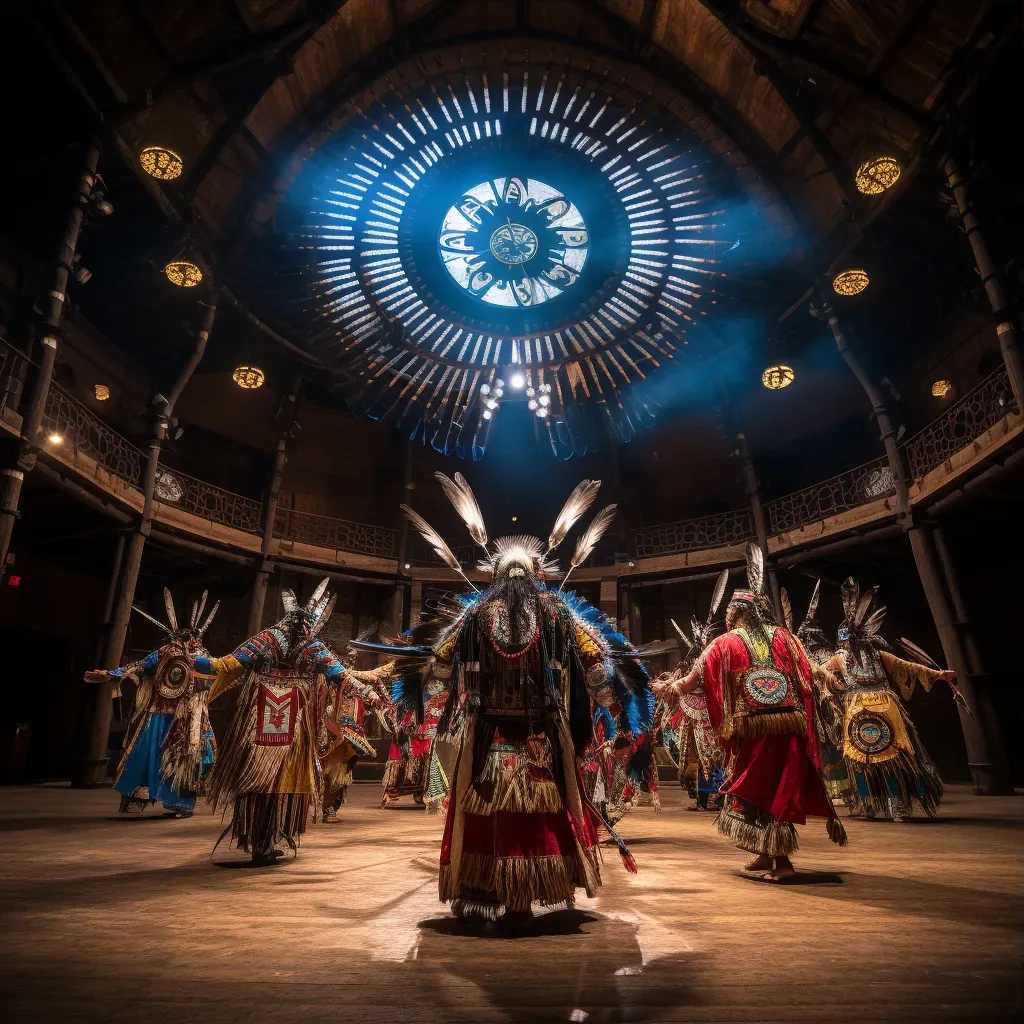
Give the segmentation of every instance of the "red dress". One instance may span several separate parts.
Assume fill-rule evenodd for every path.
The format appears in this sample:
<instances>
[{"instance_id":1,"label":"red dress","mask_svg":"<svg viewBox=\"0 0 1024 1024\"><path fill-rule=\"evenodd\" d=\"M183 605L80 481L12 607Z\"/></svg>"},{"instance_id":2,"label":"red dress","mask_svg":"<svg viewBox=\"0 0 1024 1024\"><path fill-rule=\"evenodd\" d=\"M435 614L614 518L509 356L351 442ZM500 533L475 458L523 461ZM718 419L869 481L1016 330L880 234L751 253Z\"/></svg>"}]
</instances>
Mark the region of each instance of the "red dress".
<instances>
[{"instance_id":1,"label":"red dress","mask_svg":"<svg viewBox=\"0 0 1024 1024\"><path fill-rule=\"evenodd\" d=\"M771 662L794 686L794 692L800 694L807 721L806 735L775 733L755 738L734 734L725 740L724 699L728 695L732 707L739 700L743 674L752 666L750 651L738 632L730 632L717 637L702 656L702 673L709 717L727 752L735 755L732 772L723 792L736 796L784 822L804 824L808 815L831 817L834 812L820 773L820 760L813 724L813 700L810 682L810 667L802 651L794 644L792 648L798 655L796 665L791 650L792 637L783 628L775 628L771 642Z\"/></svg>"}]
</instances>

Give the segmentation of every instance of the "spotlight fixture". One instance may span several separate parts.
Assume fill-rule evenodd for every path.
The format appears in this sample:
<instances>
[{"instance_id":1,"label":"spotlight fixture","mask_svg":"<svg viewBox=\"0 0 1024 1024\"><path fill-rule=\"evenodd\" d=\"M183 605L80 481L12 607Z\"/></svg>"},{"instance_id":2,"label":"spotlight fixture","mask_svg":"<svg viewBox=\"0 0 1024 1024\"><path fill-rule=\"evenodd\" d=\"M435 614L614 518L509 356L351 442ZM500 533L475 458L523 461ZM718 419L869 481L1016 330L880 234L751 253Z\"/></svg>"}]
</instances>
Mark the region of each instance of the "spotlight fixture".
<instances>
[{"instance_id":1,"label":"spotlight fixture","mask_svg":"<svg viewBox=\"0 0 1024 1024\"><path fill-rule=\"evenodd\" d=\"M94 384L94 393L96 401L107 401L110 397L110 390L108 386L104 384Z\"/></svg>"},{"instance_id":2,"label":"spotlight fixture","mask_svg":"<svg viewBox=\"0 0 1024 1024\"><path fill-rule=\"evenodd\" d=\"M931 387L931 395L937 398L944 398L948 393L952 391L953 385L949 380L943 379L934 382Z\"/></svg>"},{"instance_id":3,"label":"spotlight fixture","mask_svg":"<svg viewBox=\"0 0 1024 1024\"><path fill-rule=\"evenodd\" d=\"M517 372L511 376L510 381L511 387L518 390L524 387L526 380L524 374Z\"/></svg>"},{"instance_id":4,"label":"spotlight fixture","mask_svg":"<svg viewBox=\"0 0 1024 1024\"><path fill-rule=\"evenodd\" d=\"M786 387L792 383L795 377L794 370L790 366L783 364L778 364L767 367L763 372L761 378L763 386L771 390L779 390Z\"/></svg>"},{"instance_id":5,"label":"spotlight fixture","mask_svg":"<svg viewBox=\"0 0 1024 1024\"><path fill-rule=\"evenodd\" d=\"M857 268L851 268L841 272L834 277L832 284L834 291L841 296L852 296L863 292L869 285L870 279L865 270Z\"/></svg>"},{"instance_id":6,"label":"spotlight fixture","mask_svg":"<svg viewBox=\"0 0 1024 1024\"><path fill-rule=\"evenodd\" d=\"M241 365L234 370L232 376L233 381L241 388L247 390L254 390L260 388L265 382L265 373L261 368L254 366Z\"/></svg>"},{"instance_id":7,"label":"spotlight fixture","mask_svg":"<svg viewBox=\"0 0 1024 1024\"><path fill-rule=\"evenodd\" d=\"M48 435L47 442L54 445L60 445L63 441L63 437L59 432L54 432Z\"/></svg>"},{"instance_id":8,"label":"spotlight fixture","mask_svg":"<svg viewBox=\"0 0 1024 1024\"><path fill-rule=\"evenodd\" d=\"M157 145L145 147L139 154L140 165L147 174L159 180L173 180L179 177L183 171L183 162L181 157L171 149Z\"/></svg>"},{"instance_id":9,"label":"spotlight fixture","mask_svg":"<svg viewBox=\"0 0 1024 1024\"><path fill-rule=\"evenodd\" d=\"M72 273L76 281L77 281L81 284L85 284L90 281L93 275L90 270L80 263L76 263L72 270Z\"/></svg>"},{"instance_id":10,"label":"spotlight fixture","mask_svg":"<svg viewBox=\"0 0 1024 1024\"><path fill-rule=\"evenodd\" d=\"M879 195L895 184L901 175L901 166L897 158L887 155L882 155L863 162L857 169L854 177L855 185L860 192L867 195Z\"/></svg>"},{"instance_id":11,"label":"spotlight fixture","mask_svg":"<svg viewBox=\"0 0 1024 1024\"><path fill-rule=\"evenodd\" d=\"M536 415L540 418L544 418L548 416L549 411L545 406L541 406L536 409Z\"/></svg>"},{"instance_id":12,"label":"spotlight fixture","mask_svg":"<svg viewBox=\"0 0 1024 1024\"><path fill-rule=\"evenodd\" d=\"M535 411L538 407L538 403L536 399L530 398L528 402L528 407L531 411Z\"/></svg>"},{"instance_id":13,"label":"spotlight fixture","mask_svg":"<svg viewBox=\"0 0 1024 1024\"><path fill-rule=\"evenodd\" d=\"M632 568L635 567L636 563L634 560L629 560L627 563L628 567Z\"/></svg>"},{"instance_id":14,"label":"spotlight fixture","mask_svg":"<svg viewBox=\"0 0 1024 1024\"><path fill-rule=\"evenodd\" d=\"M404 569L406 570L410 570L411 568L411 563L405 561L404 565Z\"/></svg>"},{"instance_id":15,"label":"spotlight fixture","mask_svg":"<svg viewBox=\"0 0 1024 1024\"><path fill-rule=\"evenodd\" d=\"M485 409L482 414L484 420L489 420L492 418L492 413L490 409Z\"/></svg>"},{"instance_id":16,"label":"spotlight fixture","mask_svg":"<svg viewBox=\"0 0 1024 1024\"><path fill-rule=\"evenodd\" d=\"M516 522L518 518L515 514L511 517L511 521L513 522Z\"/></svg>"},{"instance_id":17,"label":"spotlight fixture","mask_svg":"<svg viewBox=\"0 0 1024 1024\"><path fill-rule=\"evenodd\" d=\"M480 386L479 390L482 395L487 395L491 393L491 388L489 384L485 383Z\"/></svg>"},{"instance_id":18,"label":"spotlight fixture","mask_svg":"<svg viewBox=\"0 0 1024 1024\"><path fill-rule=\"evenodd\" d=\"M539 402L541 406L547 407L550 403L551 400L549 395L545 393L539 397Z\"/></svg>"},{"instance_id":19,"label":"spotlight fixture","mask_svg":"<svg viewBox=\"0 0 1024 1024\"><path fill-rule=\"evenodd\" d=\"M203 273L198 265L186 259L178 258L166 264L164 268L164 274L172 284L184 288L196 287L203 279Z\"/></svg>"}]
</instances>

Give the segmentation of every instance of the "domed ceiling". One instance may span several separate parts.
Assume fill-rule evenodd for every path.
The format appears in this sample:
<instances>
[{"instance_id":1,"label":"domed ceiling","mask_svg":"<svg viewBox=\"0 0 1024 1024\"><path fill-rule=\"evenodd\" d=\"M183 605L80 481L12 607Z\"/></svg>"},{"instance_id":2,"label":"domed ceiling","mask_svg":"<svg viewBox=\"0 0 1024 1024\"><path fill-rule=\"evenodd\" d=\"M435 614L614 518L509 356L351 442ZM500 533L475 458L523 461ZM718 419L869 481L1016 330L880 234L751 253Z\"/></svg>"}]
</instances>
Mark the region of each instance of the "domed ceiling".
<instances>
[{"instance_id":1,"label":"domed ceiling","mask_svg":"<svg viewBox=\"0 0 1024 1024\"><path fill-rule=\"evenodd\" d=\"M354 413L394 422L444 453L479 459L508 402L525 402L557 458L595 450L609 434L624 442L655 421L658 405L647 383L707 355L716 343L706 323L727 307L749 261L748 247L787 261L794 231L770 191L703 118L662 82L588 52L507 39L501 47L448 48L399 65L349 102L303 160L252 266L277 306L302 310L291 317L290 334L305 338ZM260 261L285 274L283 288L259 269Z\"/></svg>"}]
</instances>

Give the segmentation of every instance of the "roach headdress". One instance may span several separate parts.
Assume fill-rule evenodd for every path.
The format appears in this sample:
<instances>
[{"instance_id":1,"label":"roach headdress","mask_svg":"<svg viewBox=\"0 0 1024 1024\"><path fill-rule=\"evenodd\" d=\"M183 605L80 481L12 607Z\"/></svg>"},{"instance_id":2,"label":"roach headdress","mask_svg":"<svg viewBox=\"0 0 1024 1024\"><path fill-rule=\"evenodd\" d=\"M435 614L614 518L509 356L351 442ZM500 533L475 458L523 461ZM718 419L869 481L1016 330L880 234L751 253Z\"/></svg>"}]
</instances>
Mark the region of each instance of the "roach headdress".
<instances>
[{"instance_id":1,"label":"roach headdress","mask_svg":"<svg viewBox=\"0 0 1024 1024\"><path fill-rule=\"evenodd\" d=\"M844 618L839 628L837 636L840 643L849 643L854 650L859 646L876 648L888 646L879 633L886 609L883 605L872 609L878 590L877 586L863 593L857 581L850 577L842 584L841 595L844 612Z\"/></svg>"},{"instance_id":2,"label":"roach headdress","mask_svg":"<svg viewBox=\"0 0 1024 1024\"><path fill-rule=\"evenodd\" d=\"M133 610L162 630L167 636L169 641L183 644L186 648L203 649L203 637L218 611L220 602L216 602L205 620L201 622L208 598L208 592L204 591L200 599L193 602L188 623L183 626L179 624L173 599L169 589L165 587L163 592L165 611L167 618L166 624L133 604Z\"/></svg>"}]
</instances>

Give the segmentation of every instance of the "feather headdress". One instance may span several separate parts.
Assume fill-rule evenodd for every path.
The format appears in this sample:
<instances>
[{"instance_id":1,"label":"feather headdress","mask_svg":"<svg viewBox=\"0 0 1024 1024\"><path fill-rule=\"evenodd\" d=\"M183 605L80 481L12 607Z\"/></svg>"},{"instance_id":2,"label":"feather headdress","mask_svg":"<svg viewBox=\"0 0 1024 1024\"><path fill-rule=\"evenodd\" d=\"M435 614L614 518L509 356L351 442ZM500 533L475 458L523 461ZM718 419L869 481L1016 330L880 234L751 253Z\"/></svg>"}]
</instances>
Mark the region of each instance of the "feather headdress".
<instances>
[{"instance_id":1,"label":"feather headdress","mask_svg":"<svg viewBox=\"0 0 1024 1024\"><path fill-rule=\"evenodd\" d=\"M559 576L559 566L554 560L549 558L539 538L527 535L513 535L497 538L493 543L494 551L476 565L478 570L496 575L511 564L518 564L528 568L531 573L552 576Z\"/></svg>"},{"instance_id":2,"label":"feather headdress","mask_svg":"<svg viewBox=\"0 0 1024 1024\"><path fill-rule=\"evenodd\" d=\"M879 633L886 611L885 606L879 606L872 609L879 588L876 586L862 593L858 582L850 577L842 584L841 593L845 617L840 628L848 631L850 639L858 643L884 647L888 646Z\"/></svg>"},{"instance_id":3,"label":"feather headdress","mask_svg":"<svg viewBox=\"0 0 1024 1024\"><path fill-rule=\"evenodd\" d=\"M199 623L208 599L208 591L204 591L199 601L193 603L190 614L188 626L183 628L179 626L172 595L167 587L163 589L164 606L167 616L167 624L164 623L137 606L132 605L132 609L138 614L158 627L171 639L201 639L212 622L220 606L220 601L216 602L206 619L200 627Z\"/></svg>"}]
</instances>

